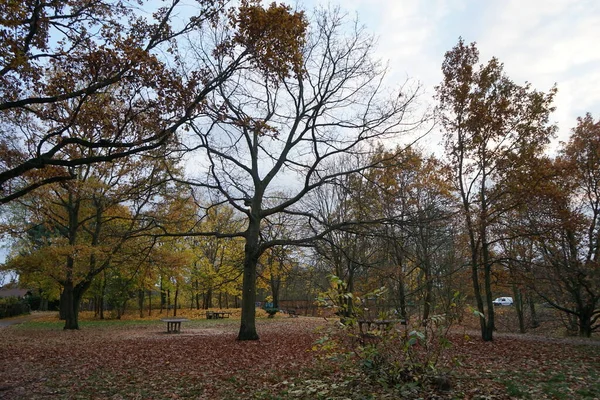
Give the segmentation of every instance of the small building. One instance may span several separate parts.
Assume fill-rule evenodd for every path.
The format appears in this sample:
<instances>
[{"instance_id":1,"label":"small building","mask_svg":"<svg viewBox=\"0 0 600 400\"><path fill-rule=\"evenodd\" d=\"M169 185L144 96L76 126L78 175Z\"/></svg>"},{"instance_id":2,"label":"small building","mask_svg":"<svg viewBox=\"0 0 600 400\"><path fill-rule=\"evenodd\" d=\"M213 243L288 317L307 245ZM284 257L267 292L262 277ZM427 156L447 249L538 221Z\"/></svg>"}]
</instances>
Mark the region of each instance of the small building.
<instances>
[{"instance_id":1,"label":"small building","mask_svg":"<svg viewBox=\"0 0 600 400\"><path fill-rule=\"evenodd\" d=\"M23 299L27 296L32 294L30 289L24 289L16 288L9 284L4 286L0 288L0 298L17 297L15 298Z\"/></svg>"}]
</instances>

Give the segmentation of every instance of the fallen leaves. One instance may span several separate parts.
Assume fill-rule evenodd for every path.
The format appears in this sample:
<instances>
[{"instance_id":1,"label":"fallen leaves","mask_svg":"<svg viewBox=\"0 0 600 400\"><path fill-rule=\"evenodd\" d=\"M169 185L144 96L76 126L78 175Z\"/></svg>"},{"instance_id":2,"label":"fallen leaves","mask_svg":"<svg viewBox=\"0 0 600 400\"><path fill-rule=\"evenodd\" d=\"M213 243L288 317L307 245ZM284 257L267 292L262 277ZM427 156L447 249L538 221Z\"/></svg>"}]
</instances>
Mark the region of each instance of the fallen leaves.
<instances>
[{"instance_id":1,"label":"fallen leaves","mask_svg":"<svg viewBox=\"0 0 600 400\"><path fill-rule=\"evenodd\" d=\"M179 399L183 398L204 399L267 399L360 398L368 393L378 398L398 398L396 390L372 386L359 375L336 364L328 365L311 348L321 334L314 330L327 322L317 318L258 320L259 342L236 341L239 320L193 320L183 325L181 334L166 334L163 322L118 323L110 322L84 324L80 331L63 331L59 323L34 323L2 329L0 337L0 399ZM423 398L507 399L512 398L600 398L600 347L597 341L586 344L570 344L564 341L525 336L499 337L489 344L463 334L454 334L451 338L453 345L444 358L444 367L451 369L452 390L448 393L420 393Z\"/></svg>"}]
</instances>

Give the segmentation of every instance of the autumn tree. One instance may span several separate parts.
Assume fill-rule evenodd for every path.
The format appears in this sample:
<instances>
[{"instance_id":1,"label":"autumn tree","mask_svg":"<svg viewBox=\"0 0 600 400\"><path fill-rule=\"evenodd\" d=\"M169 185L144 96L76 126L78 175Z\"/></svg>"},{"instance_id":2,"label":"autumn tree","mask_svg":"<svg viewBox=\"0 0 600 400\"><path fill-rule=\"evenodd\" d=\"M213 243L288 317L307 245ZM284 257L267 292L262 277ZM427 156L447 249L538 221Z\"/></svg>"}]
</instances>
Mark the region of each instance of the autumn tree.
<instances>
[{"instance_id":1,"label":"autumn tree","mask_svg":"<svg viewBox=\"0 0 600 400\"><path fill-rule=\"evenodd\" d=\"M24 228L41 225L54 233L45 237L45 246L22 256L35 257L38 251L51 252L53 264L43 263L37 267L44 268L43 272L61 285L60 305L62 317L65 321L65 329L79 329L78 314L81 300L97 276L105 270L117 274L118 255L124 248L127 242L144 230L151 228L151 221L146 220L144 212L164 182L164 160L160 158L132 157L108 164L71 167L71 172L78 178L48 185L34 197L25 195L19 200L20 206L27 210L20 222ZM86 154L92 151L82 146L81 151Z\"/></svg>"},{"instance_id":2,"label":"autumn tree","mask_svg":"<svg viewBox=\"0 0 600 400\"><path fill-rule=\"evenodd\" d=\"M238 339L243 340L258 340L255 322L256 279L258 259L273 246L306 244L315 235L293 235L272 239L261 238L262 221L280 213L293 214L303 218L306 224L319 224L317 215L300 206L300 200L318 187L334 182L338 177L368 168L367 164L335 173L327 173L323 167L327 161L345 154L358 154L370 151L366 144L373 140L394 137L413 128L414 123L405 119L414 93L383 93L382 82L385 71L379 62L372 60L374 41L358 24L348 23L338 11L317 11L309 26L305 14L275 3L265 9L255 4L247 4L231 15L227 26L235 26L237 31L227 39L232 43L241 43L251 50L253 67L238 71L211 95L206 118L197 120L187 126L196 134L195 149L202 164L207 166L207 174L198 173L189 181L200 190L207 190L224 199L245 217L245 229L234 232L212 232L216 235L243 238L245 244L243 267L242 316ZM220 75L233 52L226 45L213 66L213 74ZM279 195L285 182L294 182L293 189L284 196ZM217 37L228 34L228 28L220 25ZM268 51L274 42L282 46L277 52ZM246 24L251 18L256 22Z\"/></svg>"},{"instance_id":3,"label":"autumn tree","mask_svg":"<svg viewBox=\"0 0 600 400\"><path fill-rule=\"evenodd\" d=\"M269 289L272 297L273 308L280 308L279 304L280 294L282 289L297 263L296 253L299 251L296 247L292 246L281 245L272 247L266 250L259 259L259 267L258 276ZM264 220L264 226L261 230L261 236L265 241L292 236L285 231L296 229L301 229L293 222L298 219L290 215L278 214L272 219L268 218Z\"/></svg>"},{"instance_id":4,"label":"autumn tree","mask_svg":"<svg viewBox=\"0 0 600 400\"><path fill-rule=\"evenodd\" d=\"M193 237L192 249L194 256L192 271L190 278L191 288L196 299L196 307L205 309L212 308L215 294L220 300L222 296L237 295L241 287L241 282L243 255L243 245L239 238L218 238L211 236ZM230 232L240 230L242 224L235 210L227 204L216 204L209 207L204 218L196 228L199 232ZM203 299L200 305L200 295ZM221 307L221 300L218 307Z\"/></svg>"},{"instance_id":5,"label":"autumn tree","mask_svg":"<svg viewBox=\"0 0 600 400\"><path fill-rule=\"evenodd\" d=\"M528 83L523 86L517 85L505 75L502 64L495 58L478 67L479 53L474 43L466 45L461 38L458 44L446 54L442 65L443 81L437 88L439 114L446 136L446 148L453 174L454 185L460 199L460 207L465 229L469 238L473 288L480 316L482 339L488 341L493 339L494 317L492 285L493 249L496 238L492 237L490 228L506 210L510 210L514 206L507 202L507 191L497 189L503 177L503 167L515 163L519 164L541 152L555 130L548 122L555 89L551 89L547 94L532 89Z\"/></svg>"},{"instance_id":6,"label":"autumn tree","mask_svg":"<svg viewBox=\"0 0 600 400\"><path fill-rule=\"evenodd\" d=\"M373 208L378 209L379 203L370 196L369 186L360 174L351 174L338 177L335 183L321 187L310 195L311 207L318 216L320 220L325 221L328 226L339 226L343 229L330 229L313 245L315 262L329 275L333 275L339 284L337 290L339 297L335 302L342 308L338 311L342 321L355 316L354 301L348 294L365 293L369 290L365 287L361 287L361 283L368 285L365 278L370 268L382 262L378 244L375 240L374 228L375 220L381 221L381 214L373 212ZM348 170L361 164L355 164L352 158L344 158L329 166L329 172ZM344 227L344 221L353 221L352 226Z\"/></svg>"},{"instance_id":7,"label":"autumn tree","mask_svg":"<svg viewBox=\"0 0 600 400\"><path fill-rule=\"evenodd\" d=\"M287 43L279 42L277 33L267 40L258 32L260 15L245 12L238 22L239 31L233 39L219 42L213 51L228 54L219 58L219 68L213 68L214 58L209 54L197 55L194 65L188 63L184 69L185 51L179 49L192 35L195 42L210 41L204 34L226 12L223 1L199 0L188 18L190 7L179 0L166 1L164 6L155 7L152 2L129 3L118 0L51 2L28 1L8 2L0 6L0 196L0 204L4 204L46 184L75 179L73 168L94 162L111 161L158 148L175 139L176 133L182 125L203 113L209 94L231 77L235 70L258 64L267 68L281 68L272 55L277 54L285 60ZM74 136L72 126L90 126L87 136ZM92 153L72 152L79 147L98 150ZM139 12L140 8L155 11L144 15Z\"/></svg>"},{"instance_id":8,"label":"autumn tree","mask_svg":"<svg viewBox=\"0 0 600 400\"><path fill-rule=\"evenodd\" d=\"M595 121L589 113L578 119L578 123L568 141L562 148L558 157L547 167L545 184L532 197L526 220L533 239L532 243L536 253L532 275L532 286L541 297L553 307L563 312L575 321L580 335L589 337L592 333L600 328L600 265L600 122Z\"/></svg>"},{"instance_id":9,"label":"autumn tree","mask_svg":"<svg viewBox=\"0 0 600 400\"><path fill-rule=\"evenodd\" d=\"M445 169L441 162L433 156L427 156L420 150L410 147L405 149L398 147L392 151L383 152L377 157L383 160L379 168L371 171L367 177L372 187L369 203L376 204L384 222L377 229L378 247L383 250L385 269L402 318L408 319L407 300L412 297L413 304L420 298L422 303L422 321L427 321L434 306L434 284L441 279L443 266L449 257L446 251L452 248L453 236L448 227L452 211L451 207L452 199ZM445 268L447 272L453 268Z\"/></svg>"}]
</instances>

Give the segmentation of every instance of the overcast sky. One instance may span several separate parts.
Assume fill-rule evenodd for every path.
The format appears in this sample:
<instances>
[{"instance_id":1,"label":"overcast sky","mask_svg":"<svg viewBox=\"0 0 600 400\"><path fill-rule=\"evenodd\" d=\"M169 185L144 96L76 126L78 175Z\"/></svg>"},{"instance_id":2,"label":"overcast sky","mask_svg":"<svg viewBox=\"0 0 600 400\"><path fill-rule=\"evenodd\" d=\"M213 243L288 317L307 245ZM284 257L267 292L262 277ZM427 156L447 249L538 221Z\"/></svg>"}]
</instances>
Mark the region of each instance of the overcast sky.
<instances>
[{"instance_id":1,"label":"overcast sky","mask_svg":"<svg viewBox=\"0 0 600 400\"><path fill-rule=\"evenodd\" d=\"M423 86L430 100L434 92L433 87L441 82L441 65L445 52L451 49L461 35L468 43L475 41L480 52L480 62L484 63L494 56L504 63L506 74L519 85L529 81L536 90L547 91L555 82L559 91L555 100L556 109L552 120L559 125L559 140L565 140L576 123L576 118L590 111L595 119L600 118L600 1L593 0L348 0L343 2L311 0L301 2L310 10L315 5L338 4L352 16L357 15L360 21L379 38L378 57L389 61L392 80L402 82L407 78L418 80Z\"/></svg>"}]
</instances>

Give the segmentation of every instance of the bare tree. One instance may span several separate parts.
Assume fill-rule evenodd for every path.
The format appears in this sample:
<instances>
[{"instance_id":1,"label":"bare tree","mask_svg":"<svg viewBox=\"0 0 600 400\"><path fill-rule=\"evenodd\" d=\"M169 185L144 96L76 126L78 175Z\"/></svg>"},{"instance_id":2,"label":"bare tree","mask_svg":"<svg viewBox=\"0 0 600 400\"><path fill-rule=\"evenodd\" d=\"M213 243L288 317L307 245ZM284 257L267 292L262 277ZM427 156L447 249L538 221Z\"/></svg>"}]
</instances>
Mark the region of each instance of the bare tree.
<instances>
[{"instance_id":1,"label":"bare tree","mask_svg":"<svg viewBox=\"0 0 600 400\"><path fill-rule=\"evenodd\" d=\"M301 49L301 66L275 77L259 68L238 71L211 96L210 103L216 106L208 110L209 118L200 119L187 126L196 134L196 143L188 143L189 149L196 152L200 164L207 167L207 174L198 174L189 181L199 189L215 192L245 216L247 224L243 232L211 232L211 234L243 237L245 244L241 324L238 340L258 340L255 323L256 277L258 259L270 247L282 245L306 245L332 228L315 213L300 203L302 199L317 188L334 183L346 175L362 171L372 166L366 162L335 172L328 172L327 163L342 156L360 158L371 151L373 141L395 138L418 127L421 121L407 121L406 116L416 94L399 91L386 94L382 87L386 69L372 58L374 40L354 21L350 21L337 10L322 10L315 13L308 30L308 35ZM262 221L280 213L292 214L303 220L304 230L285 230L290 234L304 231L308 233L274 238L260 237ZM214 74L222 73L222 64L216 61ZM283 186L287 186L286 195L281 195Z\"/></svg>"}]
</instances>

